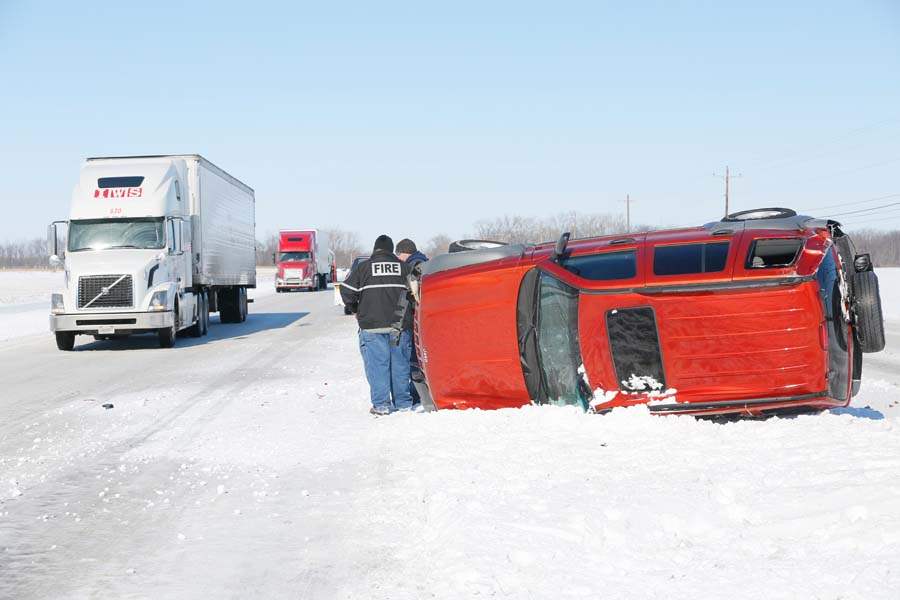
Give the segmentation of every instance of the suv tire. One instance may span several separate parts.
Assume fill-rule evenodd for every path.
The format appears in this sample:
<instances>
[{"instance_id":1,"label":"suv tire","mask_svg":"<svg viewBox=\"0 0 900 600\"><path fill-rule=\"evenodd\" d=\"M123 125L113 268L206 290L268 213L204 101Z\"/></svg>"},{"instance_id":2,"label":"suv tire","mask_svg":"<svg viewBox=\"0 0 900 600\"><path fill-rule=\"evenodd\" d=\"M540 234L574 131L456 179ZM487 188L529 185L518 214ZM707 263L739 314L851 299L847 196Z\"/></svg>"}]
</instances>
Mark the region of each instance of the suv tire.
<instances>
[{"instance_id":1,"label":"suv tire","mask_svg":"<svg viewBox=\"0 0 900 600\"><path fill-rule=\"evenodd\" d=\"M867 353L879 352L885 348L885 339L882 309L877 275L872 271L865 271L856 274L853 279L852 288L854 292L853 304L856 316L856 331L861 351Z\"/></svg>"}]
</instances>

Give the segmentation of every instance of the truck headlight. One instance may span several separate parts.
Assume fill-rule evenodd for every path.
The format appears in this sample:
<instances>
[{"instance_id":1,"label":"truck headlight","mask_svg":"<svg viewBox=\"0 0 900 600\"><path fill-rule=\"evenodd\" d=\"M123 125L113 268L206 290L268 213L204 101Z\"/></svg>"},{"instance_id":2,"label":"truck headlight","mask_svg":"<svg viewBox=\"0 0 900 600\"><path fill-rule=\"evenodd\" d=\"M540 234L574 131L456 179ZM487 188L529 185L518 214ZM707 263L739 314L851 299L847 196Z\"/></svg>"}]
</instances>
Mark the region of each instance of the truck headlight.
<instances>
[{"instance_id":1,"label":"truck headlight","mask_svg":"<svg viewBox=\"0 0 900 600\"><path fill-rule=\"evenodd\" d=\"M59 293L53 293L51 296L51 314L60 314L65 312L65 306L64 302L63 295Z\"/></svg>"},{"instance_id":2,"label":"truck headlight","mask_svg":"<svg viewBox=\"0 0 900 600\"><path fill-rule=\"evenodd\" d=\"M167 310L167 290L161 290L153 293L150 301L149 310L154 311L163 311Z\"/></svg>"}]
</instances>

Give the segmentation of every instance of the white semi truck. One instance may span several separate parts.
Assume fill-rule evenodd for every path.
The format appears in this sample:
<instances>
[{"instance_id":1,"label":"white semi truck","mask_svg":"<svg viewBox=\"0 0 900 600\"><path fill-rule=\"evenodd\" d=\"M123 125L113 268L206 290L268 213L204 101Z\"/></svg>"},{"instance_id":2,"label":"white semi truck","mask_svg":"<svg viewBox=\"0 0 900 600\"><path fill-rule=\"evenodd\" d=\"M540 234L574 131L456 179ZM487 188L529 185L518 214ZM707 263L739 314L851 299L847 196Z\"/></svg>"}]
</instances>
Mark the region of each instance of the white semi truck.
<instances>
[{"instance_id":1,"label":"white semi truck","mask_svg":"<svg viewBox=\"0 0 900 600\"><path fill-rule=\"evenodd\" d=\"M52 295L50 326L60 350L73 350L76 335L93 335L97 340L141 333L156 333L161 347L172 347L180 330L199 338L207 333L210 312L219 312L222 323L244 322L248 312L247 288L256 288L255 205L254 190L197 154L94 158L86 159L73 193L69 220L51 223L48 234L51 263L64 266L64 289ZM60 242L63 226L67 226L65 245Z\"/></svg>"}]
</instances>

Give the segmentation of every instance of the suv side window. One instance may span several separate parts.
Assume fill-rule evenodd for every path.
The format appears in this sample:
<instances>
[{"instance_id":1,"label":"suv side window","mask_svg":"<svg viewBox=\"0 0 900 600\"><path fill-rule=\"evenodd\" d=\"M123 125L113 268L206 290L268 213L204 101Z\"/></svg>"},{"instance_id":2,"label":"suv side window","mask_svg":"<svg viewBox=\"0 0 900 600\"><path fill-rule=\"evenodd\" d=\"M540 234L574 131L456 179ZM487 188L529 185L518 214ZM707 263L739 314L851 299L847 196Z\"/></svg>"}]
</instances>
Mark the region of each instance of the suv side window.
<instances>
[{"instance_id":1,"label":"suv side window","mask_svg":"<svg viewBox=\"0 0 900 600\"><path fill-rule=\"evenodd\" d=\"M747 269L771 268L786 267L792 265L797 258L803 246L803 240L796 238L780 239L757 239L752 243L745 265Z\"/></svg>"},{"instance_id":2,"label":"suv side window","mask_svg":"<svg viewBox=\"0 0 900 600\"><path fill-rule=\"evenodd\" d=\"M562 261L561 266L579 277L590 280L616 280L633 278L636 274L636 254L634 250L609 252L599 254L570 257Z\"/></svg>"},{"instance_id":3,"label":"suv side window","mask_svg":"<svg viewBox=\"0 0 900 600\"><path fill-rule=\"evenodd\" d=\"M719 272L725 269L730 242L716 242L659 246L654 249L654 275L679 275L683 274Z\"/></svg>"}]
</instances>

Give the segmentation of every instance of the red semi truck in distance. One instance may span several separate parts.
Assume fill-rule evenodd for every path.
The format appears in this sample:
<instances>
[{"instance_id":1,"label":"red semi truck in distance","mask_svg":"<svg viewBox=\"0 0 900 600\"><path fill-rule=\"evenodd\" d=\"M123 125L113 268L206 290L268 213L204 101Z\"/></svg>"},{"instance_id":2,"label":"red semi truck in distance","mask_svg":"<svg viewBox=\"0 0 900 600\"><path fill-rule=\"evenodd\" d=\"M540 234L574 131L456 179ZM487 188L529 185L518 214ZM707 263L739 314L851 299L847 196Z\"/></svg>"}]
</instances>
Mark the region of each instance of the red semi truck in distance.
<instances>
[{"instance_id":1,"label":"red semi truck in distance","mask_svg":"<svg viewBox=\"0 0 900 600\"><path fill-rule=\"evenodd\" d=\"M280 292L298 289L306 289L312 291L326 289L328 283L335 281L336 275L335 255L330 248L330 241L327 233L321 231L292 229L279 231L278 251L273 258L277 269L275 283L276 292Z\"/></svg>"}]
</instances>

